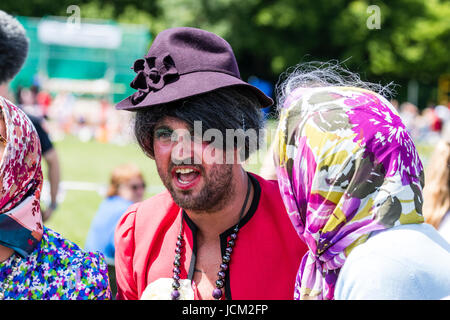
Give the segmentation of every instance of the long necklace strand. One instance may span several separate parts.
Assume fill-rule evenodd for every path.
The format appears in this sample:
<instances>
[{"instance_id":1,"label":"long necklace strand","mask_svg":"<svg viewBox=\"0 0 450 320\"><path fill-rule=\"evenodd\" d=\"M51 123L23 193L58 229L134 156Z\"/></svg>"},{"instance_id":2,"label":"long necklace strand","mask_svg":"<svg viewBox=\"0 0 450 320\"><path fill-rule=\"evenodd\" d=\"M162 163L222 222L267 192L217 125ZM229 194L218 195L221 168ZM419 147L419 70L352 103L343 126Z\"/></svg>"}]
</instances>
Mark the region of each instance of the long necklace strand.
<instances>
[{"instance_id":1,"label":"long necklace strand","mask_svg":"<svg viewBox=\"0 0 450 320\"><path fill-rule=\"evenodd\" d=\"M250 190L250 179L251 178L247 177L248 181L248 185L246 197L239 216L239 220L233 229L233 233L230 235L230 239L228 240L226 250L225 248L225 253L222 258L222 262L218 274L218 278L215 283L216 288L213 290L212 295L215 300L220 300L223 294L222 289L225 284L226 269L227 271L229 264L231 260L231 254L237 238L237 234L239 230L239 225L243 216L249 198ZM180 261L184 242L182 234L183 232L183 219L181 219L181 223L180 232L177 238L177 242L176 244L173 274L173 284L172 282L173 291L171 292L171 296L172 300L177 300L181 296L179 291L180 285L179 281L180 279Z\"/></svg>"}]
</instances>

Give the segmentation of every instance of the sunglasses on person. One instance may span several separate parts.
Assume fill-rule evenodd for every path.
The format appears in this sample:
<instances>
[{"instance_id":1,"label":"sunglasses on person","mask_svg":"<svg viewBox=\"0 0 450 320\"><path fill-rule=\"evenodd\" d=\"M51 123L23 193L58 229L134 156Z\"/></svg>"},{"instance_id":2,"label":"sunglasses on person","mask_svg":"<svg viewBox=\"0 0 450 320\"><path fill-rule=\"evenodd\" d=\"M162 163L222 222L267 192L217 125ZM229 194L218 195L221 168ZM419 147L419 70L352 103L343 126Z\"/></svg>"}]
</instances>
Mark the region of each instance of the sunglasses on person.
<instances>
[{"instance_id":1,"label":"sunglasses on person","mask_svg":"<svg viewBox=\"0 0 450 320\"><path fill-rule=\"evenodd\" d=\"M130 187L132 191L138 191L140 189L146 189L146 184L144 183L140 183L142 184L132 184L128 187Z\"/></svg>"}]
</instances>

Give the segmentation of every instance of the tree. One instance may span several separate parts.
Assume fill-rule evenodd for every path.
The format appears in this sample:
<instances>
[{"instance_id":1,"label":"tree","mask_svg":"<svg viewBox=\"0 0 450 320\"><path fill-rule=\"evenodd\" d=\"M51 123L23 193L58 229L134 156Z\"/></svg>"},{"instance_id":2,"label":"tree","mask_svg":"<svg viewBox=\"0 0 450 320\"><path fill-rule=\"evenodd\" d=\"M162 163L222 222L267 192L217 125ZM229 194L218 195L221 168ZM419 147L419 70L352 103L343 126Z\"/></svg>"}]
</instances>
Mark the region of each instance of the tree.
<instances>
[{"instance_id":1,"label":"tree","mask_svg":"<svg viewBox=\"0 0 450 320\"><path fill-rule=\"evenodd\" d=\"M412 79L417 80L424 87L435 86L440 75L450 72L450 61L448 57L450 50L450 2L442 0L399 0L386 3L381 1L315 0L219 0L215 1L181 0L165 0L157 2L161 12L158 18L160 28L176 26L190 26L203 28L218 33L230 42L235 52L241 67L241 73L244 79L253 74L276 82L279 74L288 68L300 62L314 60L325 61L336 59L343 61L351 70L361 73L366 80L386 83L392 81L401 84L399 92L405 99L407 83ZM421 104L424 106L432 92L429 90L422 95ZM371 23L374 18L378 19L378 25Z\"/></svg>"},{"instance_id":2,"label":"tree","mask_svg":"<svg viewBox=\"0 0 450 320\"><path fill-rule=\"evenodd\" d=\"M244 79L254 75L276 82L280 73L299 62L315 60L324 61L335 59L342 61L353 71L361 73L366 80L385 82L395 81L405 88L410 79L416 79L421 85L436 86L438 77L450 71L450 61L448 57L450 49L450 2L446 0L398 0L390 2L358 0L221 0L156 0L152 1L130 0L109 1L105 0L61 0L37 0L28 6L21 6L14 0L2 0L2 9L15 14L37 16L52 14L66 15L67 6L74 3L81 7L82 17L101 17L115 19L121 22L146 24L154 35L167 27L184 26L199 27L216 33L228 40L234 49ZM379 26L371 21L378 18ZM406 95L403 88L400 93ZM425 95L423 100L430 99Z\"/></svg>"}]
</instances>

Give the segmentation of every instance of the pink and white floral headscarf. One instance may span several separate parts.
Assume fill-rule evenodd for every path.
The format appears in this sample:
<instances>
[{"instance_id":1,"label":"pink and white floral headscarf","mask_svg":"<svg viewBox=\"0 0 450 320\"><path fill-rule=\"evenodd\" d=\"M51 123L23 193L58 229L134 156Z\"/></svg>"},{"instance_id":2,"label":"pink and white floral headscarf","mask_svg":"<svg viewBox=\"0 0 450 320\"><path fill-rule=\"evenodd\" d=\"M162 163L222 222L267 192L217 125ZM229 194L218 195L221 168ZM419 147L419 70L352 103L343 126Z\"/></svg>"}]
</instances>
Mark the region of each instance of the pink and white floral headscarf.
<instances>
[{"instance_id":1,"label":"pink and white floral headscarf","mask_svg":"<svg viewBox=\"0 0 450 320\"><path fill-rule=\"evenodd\" d=\"M6 126L7 136L7 142L3 156L0 163L0 244L13 249L22 256L26 256L32 252L41 239L43 233L42 218L40 210L40 196L43 180L41 168L41 151L40 140L34 127L24 112L7 100L0 96L0 106Z\"/></svg>"},{"instance_id":2,"label":"pink and white floral headscarf","mask_svg":"<svg viewBox=\"0 0 450 320\"><path fill-rule=\"evenodd\" d=\"M291 220L300 238L310 247L301 262L294 295L295 299L333 299L335 286L339 272L351 250L368 239L372 231L386 229L400 224L423 223L422 206L423 168L412 139L393 106L385 99L376 93L362 89L342 87L326 87L322 88L297 88L287 97L282 108L275 150L275 160L281 194Z\"/></svg>"}]
</instances>

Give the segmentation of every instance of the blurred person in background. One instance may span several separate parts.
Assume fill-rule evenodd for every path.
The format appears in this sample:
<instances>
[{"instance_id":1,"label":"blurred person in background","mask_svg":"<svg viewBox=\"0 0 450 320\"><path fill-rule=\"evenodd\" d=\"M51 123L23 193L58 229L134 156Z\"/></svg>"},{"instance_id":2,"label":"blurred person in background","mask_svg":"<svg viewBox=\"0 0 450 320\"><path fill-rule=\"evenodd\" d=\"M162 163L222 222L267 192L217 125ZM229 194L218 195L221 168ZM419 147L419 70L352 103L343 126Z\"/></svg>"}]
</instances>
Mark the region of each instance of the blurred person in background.
<instances>
[{"instance_id":1,"label":"blurred person in background","mask_svg":"<svg viewBox=\"0 0 450 320\"><path fill-rule=\"evenodd\" d=\"M92 251L98 251L104 254L107 262L113 296L115 296L116 291L114 259L115 255L114 238L114 233L117 223L121 217L132 204L143 200L145 192L146 186L142 173L136 165L132 164L124 164L117 167L112 171L109 186L107 192L106 197L101 204L92 222L85 245L85 250Z\"/></svg>"},{"instance_id":2,"label":"blurred person in background","mask_svg":"<svg viewBox=\"0 0 450 320\"><path fill-rule=\"evenodd\" d=\"M415 139L419 136L419 134L417 126L417 119L418 119L420 115L419 110L417 106L409 102L403 102L399 107L399 113L402 120L405 125L406 128L412 137Z\"/></svg>"},{"instance_id":3,"label":"blurred person in background","mask_svg":"<svg viewBox=\"0 0 450 320\"><path fill-rule=\"evenodd\" d=\"M450 244L429 224L424 223L422 212L423 167L412 139L396 110L383 95L390 95L389 87L363 82L359 77L337 64L323 63L313 63L299 65L281 85L279 95L280 119L275 150L275 161L280 189L289 216L298 234L308 245L309 251L301 261L295 288L295 299L312 299L325 300L338 299L437 300L450 296Z\"/></svg>"},{"instance_id":4,"label":"blurred person in background","mask_svg":"<svg viewBox=\"0 0 450 320\"><path fill-rule=\"evenodd\" d=\"M430 130L433 132L437 133L436 136L439 136L440 131L442 130L443 122L441 118L438 115L435 109L435 107L428 107L423 110L423 115L427 117L429 125Z\"/></svg>"},{"instance_id":5,"label":"blurred person in background","mask_svg":"<svg viewBox=\"0 0 450 320\"><path fill-rule=\"evenodd\" d=\"M442 137L436 146L430 158L425 175L424 200L424 214L426 222L434 226L450 244L450 123L448 123L443 132Z\"/></svg>"},{"instance_id":6,"label":"blurred person in background","mask_svg":"<svg viewBox=\"0 0 450 320\"><path fill-rule=\"evenodd\" d=\"M20 70L26 59L28 51L28 41L23 26L15 18L0 10L0 95L12 101L13 97L9 92L8 87L9 83ZM47 221L57 207L57 197L60 180L60 167L58 155L44 127L43 118L38 116L27 113L38 133L42 148L42 155L46 162L48 170L47 174L50 186L50 196L51 202L46 209L42 211L43 220ZM28 89L18 95L21 101L17 101L20 107L26 104L34 104L34 96L32 91Z\"/></svg>"},{"instance_id":7,"label":"blurred person in background","mask_svg":"<svg viewBox=\"0 0 450 320\"><path fill-rule=\"evenodd\" d=\"M442 120L438 117L433 107L426 107L416 119L416 126L415 126L417 134L416 136L413 136L414 139L421 142L429 144L435 144L439 141L442 128L443 124Z\"/></svg>"},{"instance_id":8,"label":"blurred person in background","mask_svg":"<svg viewBox=\"0 0 450 320\"><path fill-rule=\"evenodd\" d=\"M44 118L47 118L48 114L48 110L51 104L52 100L51 94L41 88L40 84L39 77L35 76L34 84L30 87L31 93L32 91L34 101L35 109L37 109L40 116Z\"/></svg>"},{"instance_id":9,"label":"blurred person in background","mask_svg":"<svg viewBox=\"0 0 450 320\"><path fill-rule=\"evenodd\" d=\"M443 105L438 105L433 109L435 109L435 113L438 118L440 119L442 126L442 130L443 130L446 124L450 122L450 108Z\"/></svg>"},{"instance_id":10,"label":"blurred person in background","mask_svg":"<svg viewBox=\"0 0 450 320\"><path fill-rule=\"evenodd\" d=\"M390 102L392 105L397 111L398 113L399 111L399 104L398 100L394 99L391 99Z\"/></svg>"},{"instance_id":11,"label":"blurred person in background","mask_svg":"<svg viewBox=\"0 0 450 320\"><path fill-rule=\"evenodd\" d=\"M1 158L0 171L0 299L17 300L21 299L40 300L60 299L64 300L111 299L109 284L107 265L102 254L83 251L74 243L64 238L56 232L43 225L40 209L40 196L42 187L41 154L40 142L36 130L29 119L22 110L0 96L0 154Z\"/></svg>"}]
</instances>

